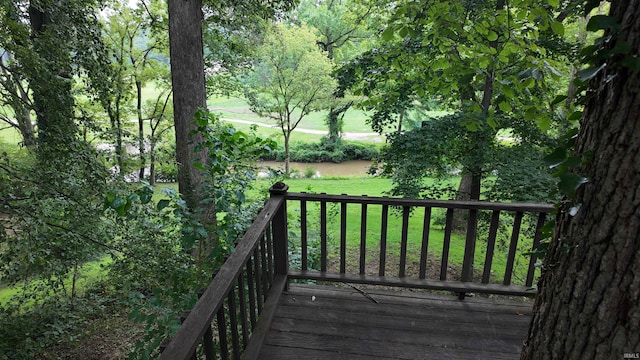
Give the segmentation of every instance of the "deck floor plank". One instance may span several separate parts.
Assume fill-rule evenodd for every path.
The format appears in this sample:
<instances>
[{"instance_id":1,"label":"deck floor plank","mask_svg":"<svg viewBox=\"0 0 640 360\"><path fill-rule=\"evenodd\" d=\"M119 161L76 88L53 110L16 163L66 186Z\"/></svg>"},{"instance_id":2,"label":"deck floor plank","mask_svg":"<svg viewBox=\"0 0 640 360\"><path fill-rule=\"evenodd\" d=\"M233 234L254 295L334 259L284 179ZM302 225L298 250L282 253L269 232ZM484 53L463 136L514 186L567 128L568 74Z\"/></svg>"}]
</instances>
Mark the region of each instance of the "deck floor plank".
<instances>
[{"instance_id":1,"label":"deck floor plank","mask_svg":"<svg viewBox=\"0 0 640 360\"><path fill-rule=\"evenodd\" d=\"M355 359L510 359L517 358L530 321L532 302L498 299L479 297L459 301L454 295L445 295L377 290L365 290L377 303L358 291L348 287L337 287L292 284L288 292L283 294L265 343L260 353L259 359Z\"/></svg>"}]
</instances>

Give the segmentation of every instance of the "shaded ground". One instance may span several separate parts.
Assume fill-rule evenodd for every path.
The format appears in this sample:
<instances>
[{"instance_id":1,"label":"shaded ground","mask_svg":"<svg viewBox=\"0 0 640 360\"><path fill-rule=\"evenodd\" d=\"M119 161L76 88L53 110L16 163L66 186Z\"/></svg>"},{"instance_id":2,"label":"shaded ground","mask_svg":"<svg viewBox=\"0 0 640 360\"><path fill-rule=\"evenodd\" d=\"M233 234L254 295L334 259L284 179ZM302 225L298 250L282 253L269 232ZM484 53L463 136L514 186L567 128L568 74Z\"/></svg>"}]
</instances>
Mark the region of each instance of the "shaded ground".
<instances>
[{"instance_id":1,"label":"shaded ground","mask_svg":"<svg viewBox=\"0 0 640 360\"><path fill-rule=\"evenodd\" d=\"M91 321L86 325L84 333L80 335L76 342L72 344L62 344L48 349L42 354L42 359L79 360L115 360L126 359L134 348L136 341L142 338L143 334L143 326L128 319L126 313L108 315L104 318L97 318Z\"/></svg>"}]
</instances>

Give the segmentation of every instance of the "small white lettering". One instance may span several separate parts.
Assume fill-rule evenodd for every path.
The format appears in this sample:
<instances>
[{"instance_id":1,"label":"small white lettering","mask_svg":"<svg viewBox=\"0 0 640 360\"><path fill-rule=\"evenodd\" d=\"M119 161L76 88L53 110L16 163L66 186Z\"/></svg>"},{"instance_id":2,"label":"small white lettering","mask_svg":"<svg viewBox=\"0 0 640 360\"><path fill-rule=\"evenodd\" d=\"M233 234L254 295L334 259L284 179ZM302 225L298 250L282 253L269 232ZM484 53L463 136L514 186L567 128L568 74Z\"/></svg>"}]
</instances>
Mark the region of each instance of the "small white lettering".
<instances>
[{"instance_id":1,"label":"small white lettering","mask_svg":"<svg viewBox=\"0 0 640 360\"><path fill-rule=\"evenodd\" d=\"M640 359L640 353L636 352L637 353L624 353L623 355L623 359Z\"/></svg>"}]
</instances>

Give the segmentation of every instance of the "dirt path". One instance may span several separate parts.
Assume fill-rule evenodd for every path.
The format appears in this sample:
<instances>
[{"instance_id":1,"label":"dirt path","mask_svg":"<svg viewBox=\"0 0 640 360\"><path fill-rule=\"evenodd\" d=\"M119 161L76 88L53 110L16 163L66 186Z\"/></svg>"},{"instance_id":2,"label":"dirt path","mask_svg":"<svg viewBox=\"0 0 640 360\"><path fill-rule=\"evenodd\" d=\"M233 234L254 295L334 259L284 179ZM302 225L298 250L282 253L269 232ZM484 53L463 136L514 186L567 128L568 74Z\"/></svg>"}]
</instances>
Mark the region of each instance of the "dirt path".
<instances>
[{"instance_id":1,"label":"dirt path","mask_svg":"<svg viewBox=\"0 0 640 360\"><path fill-rule=\"evenodd\" d=\"M378 142L384 141L382 136L374 132L342 132L342 138L346 140L358 140ZM227 122L255 125L268 128L279 129L277 125L273 125L264 123L246 120L235 119L225 118L220 119ZM301 128L297 127L294 131L298 132L310 134L323 135L327 134L327 130L321 130Z\"/></svg>"}]
</instances>

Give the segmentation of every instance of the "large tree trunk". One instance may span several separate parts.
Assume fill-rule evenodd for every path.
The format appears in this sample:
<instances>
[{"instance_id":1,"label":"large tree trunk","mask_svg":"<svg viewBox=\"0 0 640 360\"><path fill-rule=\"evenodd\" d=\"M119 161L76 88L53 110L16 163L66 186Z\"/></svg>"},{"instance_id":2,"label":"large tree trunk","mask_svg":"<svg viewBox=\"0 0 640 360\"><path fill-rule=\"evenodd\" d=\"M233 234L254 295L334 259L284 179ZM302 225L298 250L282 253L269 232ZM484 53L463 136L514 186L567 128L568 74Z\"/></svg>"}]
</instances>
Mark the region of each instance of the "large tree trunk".
<instances>
[{"instance_id":1,"label":"large tree trunk","mask_svg":"<svg viewBox=\"0 0 640 360\"><path fill-rule=\"evenodd\" d=\"M194 115L198 108L206 108L206 101L202 33L202 0L185 0L181 1L169 0L168 5L169 20L170 58L173 94L175 133L176 139L176 159L178 163L178 172L179 190L190 208L194 209L199 206L199 202L203 197L203 177L201 171L191 165L196 161L206 164L206 152L194 153L194 147L202 141L202 136L198 134L190 136L190 131L196 129L194 122Z\"/></svg>"},{"instance_id":2,"label":"large tree trunk","mask_svg":"<svg viewBox=\"0 0 640 360\"><path fill-rule=\"evenodd\" d=\"M613 40L605 43L611 48L622 41L631 46L631 54L605 59L607 65L591 82L576 148L578 153L587 155L591 160L581 165L577 172L588 177L589 182L579 189L574 203L582 205L573 218L564 207L559 212L555 232L546 257L528 337L520 359L622 359L625 353L640 353L640 74L622 65L623 59L636 59L640 54L640 0L612 2L610 13L622 27L619 33L611 33Z\"/></svg>"},{"instance_id":3,"label":"large tree trunk","mask_svg":"<svg viewBox=\"0 0 640 360\"><path fill-rule=\"evenodd\" d=\"M41 150L40 155L46 160L50 157L66 157L76 140L77 128L73 116L74 99L71 94L71 87L73 80L71 76L71 57L64 55L59 55L65 48L63 39L52 34L52 30L50 15L41 9L30 4L29 9L30 24L33 32L33 48L39 57L38 61L44 65L36 71L30 72L27 79L31 87L33 95L33 108L36 115L38 130L38 141ZM59 48L60 52L51 51L52 48ZM51 44L54 40L58 44Z\"/></svg>"}]
</instances>

